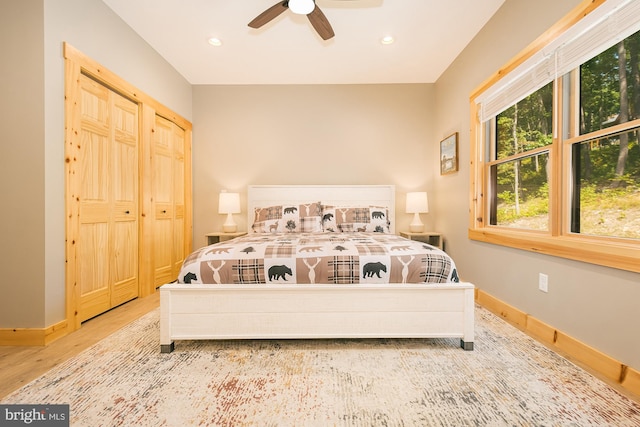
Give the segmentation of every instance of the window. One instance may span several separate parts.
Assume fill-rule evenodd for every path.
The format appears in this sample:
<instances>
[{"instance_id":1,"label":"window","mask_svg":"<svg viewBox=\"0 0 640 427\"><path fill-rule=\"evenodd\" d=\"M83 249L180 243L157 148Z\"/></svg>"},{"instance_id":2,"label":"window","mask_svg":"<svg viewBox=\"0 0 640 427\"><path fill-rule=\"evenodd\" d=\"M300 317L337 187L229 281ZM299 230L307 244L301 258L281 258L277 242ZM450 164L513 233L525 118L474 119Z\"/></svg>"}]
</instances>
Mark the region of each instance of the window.
<instances>
[{"instance_id":1,"label":"window","mask_svg":"<svg viewBox=\"0 0 640 427\"><path fill-rule=\"evenodd\" d=\"M625 0L586 2L559 25L576 22L572 27L550 29L548 34L560 34L554 39L543 36L538 44L502 68L510 72L498 74L471 96L471 108L477 112L478 120L472 122L472 195L469 237L473 239L639 272L640 266L640 24L635 16L640 15L640 2Z\"/></svg>"},{"instance_id":2,"label":"window","mask_svg":"<svg viewBox=\"0 0 640 427\"><path fill-rule=\"evenodd\" d=\"M518 228L541 230L547 230L549 222L548 218L549 208L548 175L549 147L552 143L553 84L550 83L496 116L495 149L494 160L490 161L491 195L491 205L490 224Z\"/></svg>"},{"instance_id":3,"label":"window","mask_svg":"<svg viewBox=\"0 0 640 427\"><path fill-rule=\"evenodd\" d=\"M572 146L572 204L571 231L588 235L640 239L640 148L638 144L640 109L640 73L638 59L640 52L640 32L636 32L580 66L579 73L573 74L579 76L580 100L578 116L580 125L578 133L587 140L577 139Z\"/></svg>"},{"instance_id":4,"label":"window","mask_svg":"<svg viewBox=\"0 0 640 427\"><path fill-rule=\"evenodd\" d=\"M597 236L605 236L634 239L640 239L640 156L638 148L638 127L632 131L609 137L573 144L572 151L573 176L571 232Z\"/></svg>"}]
</instances>

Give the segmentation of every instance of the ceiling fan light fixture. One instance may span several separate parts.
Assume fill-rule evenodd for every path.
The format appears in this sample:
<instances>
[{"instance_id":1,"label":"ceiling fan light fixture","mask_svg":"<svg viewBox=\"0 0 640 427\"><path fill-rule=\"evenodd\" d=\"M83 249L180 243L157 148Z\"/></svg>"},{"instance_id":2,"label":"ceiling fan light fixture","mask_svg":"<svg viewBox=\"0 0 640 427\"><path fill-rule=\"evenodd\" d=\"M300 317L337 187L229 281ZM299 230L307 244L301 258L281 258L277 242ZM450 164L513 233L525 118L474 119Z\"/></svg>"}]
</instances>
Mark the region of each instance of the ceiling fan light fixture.
<instances>
[{"instance_id":1,"label":"ceiling fan light fixture","mask_svg":"<svg viewBox=\"0 0 640 427\"><path fill-rule=\"evenodd\" d=\"M314 10L315 6L314 0L289 0L288 5L289 8L293 13L303 15L307 15Z\"/></svg>"}]
</instances>

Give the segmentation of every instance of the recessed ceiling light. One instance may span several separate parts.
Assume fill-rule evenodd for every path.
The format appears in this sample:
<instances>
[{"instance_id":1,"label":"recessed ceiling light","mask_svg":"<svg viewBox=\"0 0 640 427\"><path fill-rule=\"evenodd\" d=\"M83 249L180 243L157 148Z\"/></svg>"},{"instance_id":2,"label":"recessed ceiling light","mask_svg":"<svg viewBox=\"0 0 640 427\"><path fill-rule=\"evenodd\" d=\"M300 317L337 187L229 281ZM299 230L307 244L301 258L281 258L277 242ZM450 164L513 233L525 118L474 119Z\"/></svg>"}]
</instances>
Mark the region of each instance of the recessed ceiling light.
<instances>
[{"instance_id":1,"label":"recessed ceiling light","mask_svg":"<svg viewBox=\"0 0 640 427\"><path fill-rule=\"evenodd\" d=\"M394 43L395 40L393 36L387 35L389 36L385 36L381 39L381 43L387 45Z\"/></svg>"},{"instance_id":2,"label":"recessed ceiling light","mask_svg":"<svg viewBox=\"0 0 640 427\"><path fill-rule=\"evenodd\" d=\"M218 38L214 37L208 39L208 43L214 46L220 46L222 45L222 41Z\"/></svg>"}]
</instances>

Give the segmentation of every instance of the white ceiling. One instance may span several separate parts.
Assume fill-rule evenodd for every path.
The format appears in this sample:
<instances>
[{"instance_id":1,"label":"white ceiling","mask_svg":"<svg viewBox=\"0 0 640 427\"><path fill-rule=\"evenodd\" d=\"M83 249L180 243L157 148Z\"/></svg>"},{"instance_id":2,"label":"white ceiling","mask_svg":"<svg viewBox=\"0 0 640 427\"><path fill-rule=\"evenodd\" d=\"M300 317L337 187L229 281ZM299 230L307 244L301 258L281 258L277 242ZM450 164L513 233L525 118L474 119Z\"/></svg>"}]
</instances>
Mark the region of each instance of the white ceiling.
<instances>
[{"instance_id":1,"label":"white ceiling","mask_svg":"<svg viewBox=\"0 0 640 427\"><path fill-rule=\"evenodd\" d=\"M323 42L305 17L288 11L260 29L249 28L247 24L260 13L275 4L277 0L102 0L192 84L295 84L434 83L502 4L506 0L317 0L317 4L329 20L335 33L335 38ZM380 39L386 34L394 35L396 43L382 46ZM219 47L211 46L207 40L217 36L224 43Z\"/></svg>"}]
</instances>

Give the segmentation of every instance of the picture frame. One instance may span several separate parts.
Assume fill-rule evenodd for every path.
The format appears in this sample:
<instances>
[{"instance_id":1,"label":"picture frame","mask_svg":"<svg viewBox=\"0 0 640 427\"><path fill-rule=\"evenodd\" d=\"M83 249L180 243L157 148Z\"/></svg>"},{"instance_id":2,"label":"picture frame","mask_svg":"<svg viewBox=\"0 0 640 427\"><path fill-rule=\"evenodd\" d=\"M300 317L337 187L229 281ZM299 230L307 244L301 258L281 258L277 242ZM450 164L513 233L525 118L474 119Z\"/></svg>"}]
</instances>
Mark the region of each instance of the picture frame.
<instances>
[{"instance_id":1,"label":"picture frame","mask_svg":"<svg viewBox=\"0 0 640 427\"><path fill-rule=\"evenodd\" d=\"M440 145L440 174L443 175L458 172L458 131L441 140Z\"/></svg>"}]
</instances>

